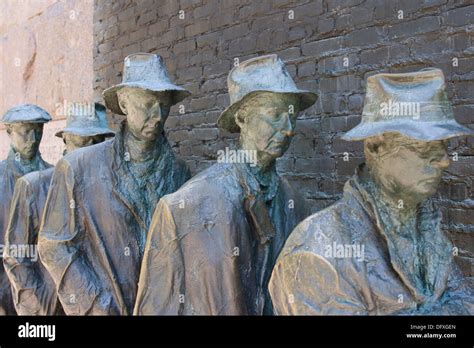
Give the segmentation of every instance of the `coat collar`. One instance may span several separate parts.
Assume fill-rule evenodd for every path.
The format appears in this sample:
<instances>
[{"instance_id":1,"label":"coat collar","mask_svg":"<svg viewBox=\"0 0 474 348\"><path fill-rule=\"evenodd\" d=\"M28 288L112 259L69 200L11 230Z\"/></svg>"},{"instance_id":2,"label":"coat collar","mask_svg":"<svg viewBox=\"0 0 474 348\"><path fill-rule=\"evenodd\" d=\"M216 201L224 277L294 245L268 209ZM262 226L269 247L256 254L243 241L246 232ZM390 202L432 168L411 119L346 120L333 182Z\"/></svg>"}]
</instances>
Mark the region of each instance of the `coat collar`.
<instances>
[{"instance_id":1,"label":"coat collar","mask_svg":"<svg viewBox=\"0 0 474 348\"><path fill-rule=\"evenodd\" d=\"M257 179L246 163L236 163L231 165L236 171L237 179L243 190L244 196L243 202L246 213L251 222L256 233L256 238L260 244L267 244L275 235L275 230L271 221L271 217L268 209L263 191Z\"/></svg>"},{"instance_id":2,"label":"coat collar","mask_svg":"<svg viewBox=\"0 0 474 348\"><path fill-rule=\"evenodd\" d=\"M7 165L13 175L15 183L18 178L19 178L31 172L44 170L53 167L43 160L39 151L38 150L35 156L32 160L24 160L20 157L18 152L11 148L8 155L7 160Z\"/></svg>"},{"instance_id":3,"label":"coat collar","mask_svg":"<svg viewBox=\"0 0 474 348\"><path fill-rule=\"evenodd\" d=\"M111 160L112 187L113 191L116 195L129 209L139 225L142 232L139 238L140 251L144 249L148 229L154 209L160 198L165 194L176 190L175 183L176 170L175 163L176 159L170 145L164 136L161 137L156 149L157 153L152 159L149 164L153 169L147 177L137 181L134 177L133 170L129 164L128 159L124 145L124 137L127 123L123 122L110 147L112 162Z\"/></svg>"},{"instance_id":4,"label":"coat collar","mask_svg":"<svg viewBox=\"0 0 474 348\"><path fill-rule=\"evenodd\" d=\"M366 187L366 180L363 176L364 165L360 166L354 176L347 182L344 188L344 194L354 197L363 208L374 223L376 231L382 236L386 243L385 247L388 249L391 265L402 281L418 301L425 303L433 301L440 297L446 288L449 274L453 262L452 251L452 244L442 231L440 226L441 214L430 199L421 203L418 210L416 229L412 234L413 239L416 239L419 246L418 253L413 253L407 250L402 250L395 239L404 237L397 234L393 228L394 224L390 222L393 217L390 213ZM423 271L421 278L416 276L409 265L420 264Z\"/></svg>"}]
</instances>

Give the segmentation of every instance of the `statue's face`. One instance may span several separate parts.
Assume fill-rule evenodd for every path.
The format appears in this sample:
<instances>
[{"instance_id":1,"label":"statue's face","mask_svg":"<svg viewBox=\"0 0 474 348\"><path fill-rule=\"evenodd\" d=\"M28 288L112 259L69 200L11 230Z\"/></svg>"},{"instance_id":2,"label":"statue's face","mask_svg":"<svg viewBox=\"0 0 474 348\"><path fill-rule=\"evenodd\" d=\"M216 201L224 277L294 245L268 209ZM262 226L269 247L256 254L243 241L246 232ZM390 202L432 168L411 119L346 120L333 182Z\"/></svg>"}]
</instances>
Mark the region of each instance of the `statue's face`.
<instances>
[{"instance_id":1,"label":"statue's face","mask_svg":"<svg viewBox=\"0 0 474 348\"><path fill-rule=\"evenodd\" d=\"M118 100L123 112L127 115L127 124L130 131L136 138L147 141L156 139L163 132L164 124L168 116L170 108L170 95L166 93L155 94L136 88L124 88L118 92Z\"/></svg>"},{"instance_id":2,"label":"statue's face","mask_svg":"<svg viewBox=\"0 0 474 348\"><path fill-rule=\"evenodd\" d=\"M447 141L434 141L426 142L413 140L399 135L391 134L385 137L386 141L382 141L377 147L377 149L369 149L369 152L373 150L377 153L373 153L375 161L372 165L376 167L374 171L377 180L383 191L387 194L403 199L403 197L415 202L419 202L435 194L441 180L444 169L448 167L450 162L447 153Z\"/></svg>"},{"instance_id":3,"label":"statue's face","mask_svg":"<svg viewBox=\"0 0 474 348\"><path fill-rule=\"evenodd\" d=\"M7 132L9 135L13 149L20 154L21 158L27 160L34 158L39 148L40 143L42 138L43 130L43 123L25 123L13 123L7 126Z\"/></svg>"},{"instance_id":4,"label":"statue's face","mask_svg":"<svg viewBox=\"0 0 474 348\"><path fill-rule=\"evenodd\" d=\"M240 128L240 141L243 147L248 150L256 150L260 155L275 159L282 156L288 148L294 135L297 115L299 111L299 101L297 97L272 93L262 93L247 102L235 115L237 124Z\"/></svg>"},{"instance_id":5,"label":"statue's face","mask_svg":"<svg viewBox=\"0 0 474 348\"><path fill-rule=\"evenodd\" d=\"M64 155L65 155L79 148L80 148L100 143L105 140L105 136L103 135L87 136L83 136L75 134L67 133L63 133L63 140L65 144L65 148Z\"/></svg>"}]
</instances>

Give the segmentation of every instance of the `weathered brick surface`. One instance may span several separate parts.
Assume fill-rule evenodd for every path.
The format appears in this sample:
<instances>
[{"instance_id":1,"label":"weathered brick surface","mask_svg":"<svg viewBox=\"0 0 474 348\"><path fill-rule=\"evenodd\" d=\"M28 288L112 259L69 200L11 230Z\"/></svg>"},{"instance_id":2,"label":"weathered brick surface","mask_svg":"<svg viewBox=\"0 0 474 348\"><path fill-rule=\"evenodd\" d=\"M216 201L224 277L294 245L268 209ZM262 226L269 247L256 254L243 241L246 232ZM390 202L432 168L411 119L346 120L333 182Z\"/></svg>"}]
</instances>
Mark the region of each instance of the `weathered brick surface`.
<instances>
[{"instance_id":1,"label":"weathered brick surface","mask_svg":"<svg viewBox=\"0 0 474 348\"><path fill-rule=\"evenodd\" d=\"M472 0L405 0L401 1L379 0L264 0L260 1L242 0L117 0L113 2L96 0L94 19L95 51L95 92L98 97L102 90L120 81L124 57L134 51L154 52L163 56L174 80L193 92L193 96L183 101L184 113L180 114L177 106L173 107L167 125L168 134L176 151L189 162L194 174L215 162L217 150L236 142L236 136L216 128L217 116L230 103L226 91L226 76L237 57L241 61L261 54L276 53L288 64L288 69L300 87L317 91L321 97L315 105L300 115L296 136L288 152L278 163L278 170L290 179L317 211L340 197L344 183L363 159L363 148L360 142L346 143L339 136L359 122L362 109L366 78L378 72L407 72L430 66L442 68L447 76L449 95L453 101L456 117L462 123L472 127L474 106L474 8ZM473 138L451 140L449 151L459 155L446 174L438 195L444 216L444 224L460 251L459 263L466 274L473 275L474 239L474 161ZM343 159L345 151L349 156L349 162ZM184 15L184 20L179 17L180 9Z\"/></svg>"}]
</instances>

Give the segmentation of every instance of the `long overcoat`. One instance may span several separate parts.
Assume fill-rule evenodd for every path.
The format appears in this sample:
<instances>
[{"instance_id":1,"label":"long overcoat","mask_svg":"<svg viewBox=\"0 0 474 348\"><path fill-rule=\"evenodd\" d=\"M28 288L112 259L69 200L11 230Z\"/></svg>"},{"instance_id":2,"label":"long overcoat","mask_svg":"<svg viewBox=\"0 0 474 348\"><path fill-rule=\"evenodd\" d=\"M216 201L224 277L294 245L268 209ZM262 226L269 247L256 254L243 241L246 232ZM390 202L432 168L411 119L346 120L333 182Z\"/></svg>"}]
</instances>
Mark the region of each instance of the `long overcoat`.
<instances>
[{"instance_id":1,"label":"long overcoat","mask_svg":"<svg viewBox=\"0 0 474 348\"><path fill-rule=\"evenodd\" d=\"M5 249L4 240L9 218L10 206L16 181L21 177L26 174L33 171L44 170L53 166L43 160L39 152L33 160L26 166L22 165L23 160L16 160L19 156L12 148L6 160L0 161L0 242ZM10 284L2 262L0 265L0 315L15 315L16 313L13 302Z\"/></svg>"},{"instance_id":2,"label":"long overcoat","mask_svg":"<svg viewBox=\"0 0 474 348\"><path fill-rule=\"evenodd\" d=\"M189 171L185 163L174 155L169 143L164 139L160 155L157 159L151 176L136 181L127 169L128 153L124 146L124 124L121 131L116 134L115 138L102 143L75 150L60 160L56 166L47 199L38 241L40 257L53 279L57 289L60 301L67 315L131 315L136 297L139 273L152 212L159 199L164 195L176 191L189 177Z\"/></svg>"},{"instance_id":3,"label":"long overcoat","mask_svg":"<svg viewBox=\"0 0 474 348\"><path fill-rule=\"evenodd\" d=\"M361 183L360 178L357 174L345 184L343 198L331 206L307 218L297 226L290 236L276 263L269 286L276 314L283 315L390 315L403 314L407 315L426 314L451 315L474 314L474 292L456 265L453 258L453 246L440 227L441 214L430 199L419 206L417 230L404 235L398 234L391 224L381 223L390 217L384 215L377 202Z\"/></svg>"},{"instance_id":4,"label":"long overcoat","mask_svg":"<svg viewBox=\"0 0 474 348\"><path fill-rule=\"evenodd\" d=\"M141 273L137 300L134 315L256 315L272 313L267 286L273 264L289 233L308 213L303 197L294 191L285 179L278 178L275 196L267 201L261 194L261 187L247 165L242 163L217 163L190 180L178 191L162 198L155 211L148 236L147 245Z\"/></svg>"}]
</instances>

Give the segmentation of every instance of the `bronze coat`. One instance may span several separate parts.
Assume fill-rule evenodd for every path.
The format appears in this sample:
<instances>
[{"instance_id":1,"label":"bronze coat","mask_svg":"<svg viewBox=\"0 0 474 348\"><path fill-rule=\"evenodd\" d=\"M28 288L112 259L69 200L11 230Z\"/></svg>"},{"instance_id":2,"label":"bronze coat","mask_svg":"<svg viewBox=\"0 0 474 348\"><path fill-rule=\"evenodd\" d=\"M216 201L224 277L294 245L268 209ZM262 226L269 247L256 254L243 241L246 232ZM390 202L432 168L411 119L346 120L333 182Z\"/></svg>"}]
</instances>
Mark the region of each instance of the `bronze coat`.
<instances>
[{"instance_id":1,"label":"bronze coat","mask_svg":"<svg viewBox=\"0 0 474 348\"><path fill-rule=\"evenodd\" d=\"M270 205L259 205L254 198L259 196L260 186L245 164L216 164L191 179L178 191L162 198L155 211L148 236L147 245L142 268L134 315L248 315L261 314L271 312L267 284L273 264L289 233L297 223L307 215L303 198L291 189L286 180L280 178L277 192ZM290 208L290 200L294 200L294 208Z\"/></svg>"},{"instance_id":2,"label":"bronze coat","mask_svg":"<svg viewBox=\"0 0 474 348\"><path fill-rule=\"evenodd\" d=\"M6 251L4 255L4 266L12 286L12 293L16 310L19 315L48 315L63 314L60 304L57 297L54 282L39 259L35 262L29 258L23 258L18 255L9 252L9 245L32 245L37 246L38 236L42 214L51 180L54 172L54 167L46 170L30 173L19 179L16 183L10 211L10 219L5 238Z\"/></svg>"},{"instance_id":3,"label":"bronze coat","mask_svg":"<svg viewBox=\"0 0 474 348\"><path fill-rule=\"evenodd\" d=\"M51 165L45 162L38 152L35 160L34 158L35 165L31 168L26 169L21 166L21 162L15 160L15 152L11 150L6 160L0 162L0 242L3 246L9 217L10 205L13 195L15 183L22 176L33 170L43 170L51 167ZM0 315L15 315L16 313L13 303L10 284L2 262L0 266Z\"/></svg>"},{"instance_id":4,"label":"bronze coat","mask_svg":"<svg viewBox=\"0 0 474 348\"><path fill-rule=\"evenodd\" d=\"M149 224L146 209L138 204L140 188L128 180L126 188L124 179L128 174L124 168L123 129L114 139L92 146L75 150L57 163L45 208L39 236L39 251L42 261L51 275L58 290L58 296L67 315L131 315L136 296L138 280L144 245ZM141 183L150 190L154 206L160 197L179 188L189 178L189 171L184 162L175 157L168 143L164 140L164 146L152 175Z\"/></svg>"},{"instance_id":5,"label":"bronze coat","mask_svg":"<svg viewBox=\"0 0 474 348\"><path fill-rule=\"evenodd\" d=\"M429 200L420 207L420 222L424 214L427 225L418 229L418 233L423 252L426 282L423 287L406 265L413 264L415 255L395 247L388 234L381 226L375 203L360 184L357 175L346 183L343 198L328 208L309 217L296 227L289 238L276 263L270 282L269 287L276 314L283 315L355 315L428 314L474 314L474 293L454 263L451 243L440 229L440 213ZM327 255L327 246L335 243L342 245L352 245L357 244L365 246L365 260L360 261L356 258L339 258Z\"/></svg>"}]
</instances>

